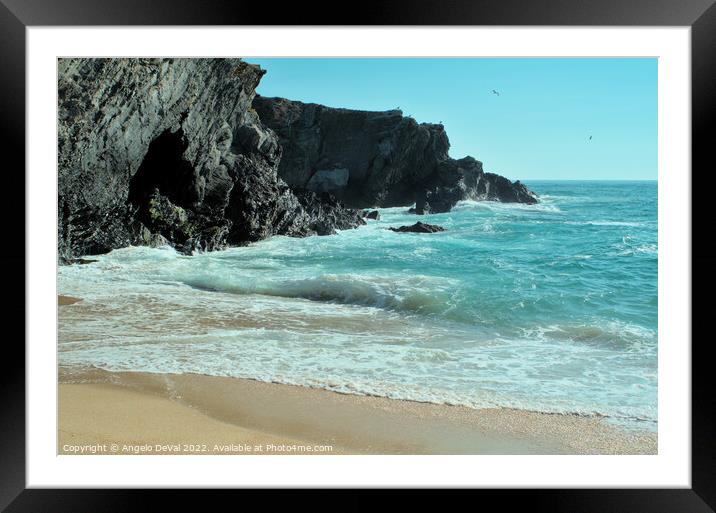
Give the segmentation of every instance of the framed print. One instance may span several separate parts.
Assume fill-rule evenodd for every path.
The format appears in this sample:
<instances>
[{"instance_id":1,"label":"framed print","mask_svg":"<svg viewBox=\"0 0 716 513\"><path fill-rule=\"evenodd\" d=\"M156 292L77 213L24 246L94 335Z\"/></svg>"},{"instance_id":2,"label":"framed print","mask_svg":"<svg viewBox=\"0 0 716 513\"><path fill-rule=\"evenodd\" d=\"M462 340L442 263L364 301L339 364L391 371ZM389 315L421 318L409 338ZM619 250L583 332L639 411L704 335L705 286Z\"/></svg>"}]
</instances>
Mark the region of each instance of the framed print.
<instances>
[{"instance_id":1,"label":"framed print","mask_svg":"<svg viewBox=\"0 0 716 513\"><path fill-rule=\"evenodd\" d=\"M709 2L562 5L528 4L506 11L505 3L391 4L361 11L350 24L284 11L269 18L265 7L181 2L170 7L3 1L3 154L19 157L6 183L12 255L4 258L11 277L24 264L23 307L13 294L8 318L24 319L25 350L8 360L3 428L3 506L9 511L43 510L59 500L71 511L93 511L110 501L129 511L138 492L116 488L251 488L255 487L470 488L553 511L712 511L714 476L708 338L693 330L709 302L695 299L693 290L709 291L712 244L706 227L711 156L706 131L713 118L715 11ZM490 488L522 489L509 496Z\"/></svg>"}]
</instances>

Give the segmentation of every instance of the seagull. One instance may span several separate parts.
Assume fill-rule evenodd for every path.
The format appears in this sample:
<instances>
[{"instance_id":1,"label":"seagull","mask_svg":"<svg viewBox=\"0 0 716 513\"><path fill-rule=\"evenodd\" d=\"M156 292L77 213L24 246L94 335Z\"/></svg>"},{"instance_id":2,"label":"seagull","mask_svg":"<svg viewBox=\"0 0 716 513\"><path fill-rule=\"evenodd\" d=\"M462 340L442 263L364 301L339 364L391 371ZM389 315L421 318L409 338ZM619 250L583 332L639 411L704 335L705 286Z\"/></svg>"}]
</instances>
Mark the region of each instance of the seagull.
<instances>
[{"instance_id":1,"label":"seagull","mask_svg":"<svg viewBox=\"0 0 716 513\"><path fill-rule=\"evenodd\" d=\"M493 93L498 96L500 96L500 93L494 89L493 88L492 93Z\"/></svg>"}]
</instances>

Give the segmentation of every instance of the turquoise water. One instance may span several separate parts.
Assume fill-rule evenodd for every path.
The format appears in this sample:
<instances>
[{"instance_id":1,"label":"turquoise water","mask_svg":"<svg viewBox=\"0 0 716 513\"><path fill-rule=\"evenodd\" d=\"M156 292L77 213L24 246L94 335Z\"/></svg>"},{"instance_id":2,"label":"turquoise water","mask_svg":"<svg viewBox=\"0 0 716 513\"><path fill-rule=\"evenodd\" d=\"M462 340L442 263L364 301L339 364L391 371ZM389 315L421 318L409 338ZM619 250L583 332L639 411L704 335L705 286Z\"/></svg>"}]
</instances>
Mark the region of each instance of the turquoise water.
<instances>
[{"instance_id":1,"label":"turquoise water","mask_svg":"<svg viewBox=\"0 0 716 513\"><path fill-rule=\"evenodd\" d=\"M246 247L186 257L166 248L125 248L100 257L91 265L60 267L59 293L83 297L84 301L60 310L60 364L93 365L111 370L139 370L159 372L198 372L320 387L345 392L481 407L513 407L539 411L602 415L625 426L656 430L657 392L657 182L534 182L527 184L542 197L535 206L463 201L451 212L418 218L403 208L380 209L381 219L334 236L299 239L276 237ZM442 225L447 231L434 234L400 234L385 228L419 221Z\"/></svg>"}]
</instances>

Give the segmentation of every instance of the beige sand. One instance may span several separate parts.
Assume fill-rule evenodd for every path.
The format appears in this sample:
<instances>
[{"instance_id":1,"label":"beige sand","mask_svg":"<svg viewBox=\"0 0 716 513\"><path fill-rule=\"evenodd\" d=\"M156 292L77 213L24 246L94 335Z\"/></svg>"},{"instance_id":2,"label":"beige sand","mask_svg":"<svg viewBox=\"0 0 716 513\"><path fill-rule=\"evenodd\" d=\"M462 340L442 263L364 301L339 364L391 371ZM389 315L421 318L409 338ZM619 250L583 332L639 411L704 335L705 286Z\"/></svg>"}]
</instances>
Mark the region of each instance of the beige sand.
<instances>
[{"instance_id":1,"label":"beige sand","mask_svg":"<svg viewBox=\"0 0 716 513\"><path fill-rule=\"evenodd\" d=\"M598 418L547 414L505 409L475 409L372 397L340 394L324 390L239 379L188 374L110 373L96 370L71 372L65 369L60 372L58 452L65 454L81 452L132 454L138 452L155 454L190 453L253 454L257 453L290 454L656 454L657 438L655 433L623 431Z\"/></svg>"},{"instance_id":2,"label":"beige sand","mask_svg":"<svg viewBox=\"0 0 716 513\"><path fill-rule=\"evenodd\" d=\"M70 296L58 295L58 305L60 306L64 306L73 304L83 300L80 298L72 297Z\"/></svg>"},{"instance_id":3,"label":"beige sand","mask_svg":"<svg viewBox=\"0 0 716 513\"><path fill-rule=\"evenodd\" d=\"M260 451L258 446L262 444L304 444L299 440L279 437L216 420L189 407L162 397L134 391L121 386L108 384L61 384L60 389L60 409L59 454L235 454L266 451L267 447L262 446Z\"/></svg>"}]
</instances>

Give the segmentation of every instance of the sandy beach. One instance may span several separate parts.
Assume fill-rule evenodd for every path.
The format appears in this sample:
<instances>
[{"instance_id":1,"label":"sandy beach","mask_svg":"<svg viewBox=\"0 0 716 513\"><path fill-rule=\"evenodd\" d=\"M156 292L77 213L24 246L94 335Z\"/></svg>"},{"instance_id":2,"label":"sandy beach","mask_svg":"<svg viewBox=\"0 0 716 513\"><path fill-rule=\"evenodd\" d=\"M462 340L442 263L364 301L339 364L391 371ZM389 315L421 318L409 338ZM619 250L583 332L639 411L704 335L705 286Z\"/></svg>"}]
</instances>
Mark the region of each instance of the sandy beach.
<instances>
[{"instance_id":1,"label":"sandy beach","mask_svg":"<svg viewBox=\"0 0 716 513\"><path fill-rule=\"evenodd\" d=\"M94 369L78 371L63 369L60 373L58 454L449 454L656 454L657 438L655 433L627 431L611 426L599 418L548 414L506 409L476 409L373 397L341 394L325 390L240 379L188 374L118 373Z\"/></svg>"},{"instance_id":2,"label":"sandy beach","mask_svg":"<svg viewBox=\"0 0 716 513\"><path fill-rule=\"evenodd\" d=\"M58 306L66 306L74 304L81 301L83 299L74 297L62 295L58 295Z\"/></svg>"}]
</instances>

